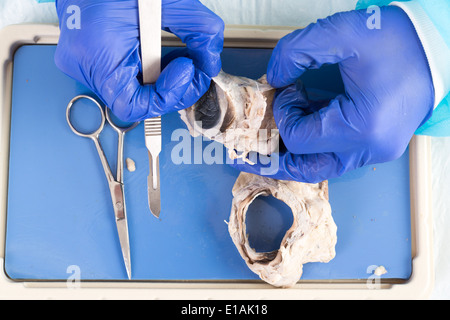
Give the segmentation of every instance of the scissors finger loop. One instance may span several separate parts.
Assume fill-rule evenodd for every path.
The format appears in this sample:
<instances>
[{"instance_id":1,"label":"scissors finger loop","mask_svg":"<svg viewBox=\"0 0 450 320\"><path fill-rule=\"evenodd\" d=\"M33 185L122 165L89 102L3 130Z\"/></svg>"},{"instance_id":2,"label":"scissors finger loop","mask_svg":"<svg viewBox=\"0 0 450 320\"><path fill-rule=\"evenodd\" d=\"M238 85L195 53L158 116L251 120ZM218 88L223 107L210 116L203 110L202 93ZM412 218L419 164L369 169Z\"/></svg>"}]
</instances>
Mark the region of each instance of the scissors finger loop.
<instances>
[{"instance_id":1,"label":"scissors finger loop","mask_svg":"<svg viewBox=\"0 0 450 320\"><path fill-rule=\"evenodd\" d=\"M80 95L75 97L69 102L69 103L67 107L66 114L66 118L69 126L74 133L79 136L87 138L97 138L101 131L103 130L105 122L105 114L101 105L93 98L89 96L85 95ZM73 106L77 101L83 99L87 99L91 101L99 108L101 116L101 121L100 125L97 130L94 131L90 133L85 133L81 132L74 127L71 121L71 110Z\"/></svg>"},{"instance_id":2,"label":"scissors finger loop","mask_svg":"<svg viewBox=\"0 0 450 320\"><path fill-rule=\"evenodd\" d=\"M106 111L105 110L106 116L106 118L108 122L115 131L119 133L125 133L133 129L139 125L139 122L135 122L129 125L130 126L125 126L123 127L116 124L112 119L110 115L111 110L108 107Z\"/></svg>"}]
</instances>

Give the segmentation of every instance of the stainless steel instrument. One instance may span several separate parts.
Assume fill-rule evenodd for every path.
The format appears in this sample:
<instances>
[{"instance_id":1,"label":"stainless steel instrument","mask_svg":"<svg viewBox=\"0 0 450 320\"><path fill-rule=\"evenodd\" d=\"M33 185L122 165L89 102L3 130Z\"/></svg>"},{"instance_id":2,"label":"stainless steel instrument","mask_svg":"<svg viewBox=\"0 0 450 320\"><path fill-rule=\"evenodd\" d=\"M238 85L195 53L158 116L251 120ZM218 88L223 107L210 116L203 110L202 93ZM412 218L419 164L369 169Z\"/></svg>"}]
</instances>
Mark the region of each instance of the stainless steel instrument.
<instances>
[{"instance_id":1,"label":"stainless steel instrument","mask_svg":"<svg viewBox=\"0 0 450 320\"><path fill-rule=\"evenodd\" d=\"M90 138L94 143L98 153L108 182L115 215L116 224L122 253L125 266L128 278L131 279L131 262L129 238L124 187L123 174L124 163L123 159L124 139L127 132L135 128L140 123L135 123L130 126L125 128L117 126L111 119L109 113L109 109L103 110L102 106L92 97L84 95L80 95L72 99L67 106L66 117L68 123L73 132L79 136L86 138ZM87 99L93 102L99 109L101 113L101 122L98 129L91 133L83 133L77 130L73 125L71 121L71 110L74 104L80 99ZM112 173L106 157L99 141L99 136L105 125L106 120L118 134L117 165L117 173L115 179Z\"/></svg>"},{"instance_id":2,"label":"stainless steel instrument","mask_svg":"<svg viewBox=\"0 0 450 320\"><path fill-rule=\"evenodd\" d=\"M162 9L162 4L161 0L139 0L140 39L141 47L141 58L144 84L151 84L156 82L161 72L161 31ZM160 195L160 184L159 155L161 151L161 117L145 120L145 143L149 153L149 162L150 164L148 180L148 200L150 210L154 216L158 218L161 210Z\"/></svg>"},{"instance_id":3,"label":"stainless steel instrument","mask_svg":"<svg viewBox=\"0 0 450 320\"><path fill-rule=\"evenodd\" d=\"M149 158L150 162L149 175L147 180L148 186L148 198L149 206L150 210L154 216L159 217L161 209L160 194L160 186L159 163L159 154L161 150L161 117L156 117L158 118L147 119L144 121L145 135L145 143L149 152Z\"/></svg>"}]
</instances>

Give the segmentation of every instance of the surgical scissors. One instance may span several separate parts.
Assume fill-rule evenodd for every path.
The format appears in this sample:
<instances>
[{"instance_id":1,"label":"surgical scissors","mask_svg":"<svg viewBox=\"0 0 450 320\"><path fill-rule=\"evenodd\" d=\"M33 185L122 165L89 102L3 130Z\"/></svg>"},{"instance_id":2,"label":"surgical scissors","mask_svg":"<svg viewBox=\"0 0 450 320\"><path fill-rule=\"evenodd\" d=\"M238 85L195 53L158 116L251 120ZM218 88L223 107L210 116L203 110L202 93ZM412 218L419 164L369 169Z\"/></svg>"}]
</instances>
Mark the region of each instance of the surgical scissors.
<instances>
[{"instance_id":1,"label":"surgical scissors","mask_svg":"<svg viewBox=\"0 0 450 320\"><path fill-rule=\"evenodd\" d=\"M120 244L128 279L131 279L131 263L129 237L124 189L123 172L123 154L125 134L136 127L140 123L137 122L127 127L118 127L111 119L109 113L109 108L103 109L96 99L86 95L80 95L73 98L68 104L66 112L66 119L72 131L77 135L86 138L90 138L94 143L100 158L109 186L113 206L114 210L116 223ZM83 133L77 130L73 125L71 121L71 110L74 104L81 99L86 99L92 101L99 109L101 113L101 123L97 130L90 133ZM117 132L118 136L117 163L117 176L114 178L106 157L99 140L99 134L104 130L105 120L110 124L113 129Z\"/></svg>"}]
</instances>

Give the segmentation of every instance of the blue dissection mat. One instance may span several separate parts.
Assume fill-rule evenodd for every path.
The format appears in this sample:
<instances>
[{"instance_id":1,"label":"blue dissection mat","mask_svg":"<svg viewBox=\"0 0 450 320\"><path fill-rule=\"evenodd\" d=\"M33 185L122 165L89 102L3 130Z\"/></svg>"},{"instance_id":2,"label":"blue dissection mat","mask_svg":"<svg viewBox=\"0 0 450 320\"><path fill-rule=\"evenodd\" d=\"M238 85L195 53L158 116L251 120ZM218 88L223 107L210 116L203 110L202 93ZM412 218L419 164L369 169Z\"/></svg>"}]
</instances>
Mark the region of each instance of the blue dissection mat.
<instances>
[{"instance_id":1,"label":"blue dissection mat","mask_svg":"<svg viewBox=\"0 0 450 320\"><path fill-rule=\"evenodd\" d=\"M94 95L88 89L60 72L54 63L55 46L30 45L21 47L15 54L14 63L5 259L5 271L10 278L16 280L66 280L76 269L83 280L126 280L127 276L122 259L108 186L100 161L92 141L74 135L65 121L67 103L75 96L81 94ZM136 172L129 172L125 169L125 179L131 250L133 280L254 280L259 278L248 269L231 240L227 228L232 199L231 190L239 172L226 165L206 163L191 153L191 163L173 163L171 153L179 151L180 143L187 143L193 151L199 144L205 151L212 142L183 136L177 129L185 127L178 114L163 115L163 150L160 157L162 212L159 220L152 216L147 205L148 154L144 142L143 123L126 136L125 155L136 162ZM338 230L337 257L328 264L314 263L305 265L302 280L369 279L375 266L383 265L389 271L382 278L407 279L411 276L411 244L409 160L407 151L399 160L358 170L330 182L330 200ZM251 242L258 251L277 249L285 232L292 224L292 216L286 205L271 197L257 199L250 207L247 223ZM270 49L240 49L226 48L223 54L223 69L228 73L256 78L264 74L271 54ZM303 80L311 94L339 93L343 91L338 68L331 66L304 75ZM100 138L113 171L115 172L117 136L107 125ZM94 117L86 116L85 121L95 121ZM164 48L164 53L174 49Z\"/></svg>"}]
</instances>

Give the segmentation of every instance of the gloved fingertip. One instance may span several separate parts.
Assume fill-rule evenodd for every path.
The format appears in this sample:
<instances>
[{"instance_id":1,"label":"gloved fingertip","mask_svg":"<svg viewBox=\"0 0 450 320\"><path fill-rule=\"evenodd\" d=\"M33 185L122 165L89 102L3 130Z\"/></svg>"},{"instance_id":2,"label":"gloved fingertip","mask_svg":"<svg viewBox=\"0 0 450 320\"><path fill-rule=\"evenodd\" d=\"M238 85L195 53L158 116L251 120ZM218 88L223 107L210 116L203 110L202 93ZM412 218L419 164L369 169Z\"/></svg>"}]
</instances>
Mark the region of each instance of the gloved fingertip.
<instances>
[{"instance_id":1,"label":"gloved fingertip","mask_svg":"<svg viewBox=\"0 0 450 320\"><path fill-rule=\"evenodd\" d=\"M303 87L299 87L298 84L293 84L283 88L277 90L273 104L274 112L280 111L285 108L306 106L308 103L308 99L305 91Z\"/></svg>"},{"instance_id":2,"label":"gloved fingertip","mask_svg":"<svg viewBox=\"0 0 450 320\"><path fill-rule=\"evenodd\" d=\"M212 63L210 67L208 69L206 73L209 77L213 78L217 76L220 72L222 68L222 65L220 57L216 60L216 61Z\"/></svg>"},{"instance_id":3,"label":"gloved fingertip","mask_svg":"<svg viewBox=\"0 0 450 320\"><path fill-rule=\"evenodd\" d=\"M195 67L194 76L192 81L183 95L178 104L175 108L177 111L185 109L190 107L196 103L208 90L211 82L211 78L201 70Z\"/></svg>"},{"instance_id":4,"label":"gloved fingertip","mask_svg":"<svg viewBox=\"0 0 450 320\"><path fill-rule=\"evenodd\" d=\"M179 57L169 63L165 69L162 72L155 85L155 90L161 100L162 107L170 108L176 105L182 98L195 76L195 68L191 59L183 57Z\"/></svg>"},{"instance_id":5,"label":"gloved fingertip","mask_svg":"<svg viewBox=\"0 0 450 320\"><path fill-rule=\"evenodd\" d=\"M295 83L300 76L303 71L299 73L301 74L299 75L288 75L290 76L284 75L280 75L280 72L272 71L274 70L269 70L267 74L267 80L270 85L275 88L281 88L289 86Z\"/></svg>"},{"instance_id":6,"label":"gloved fingertip","mask_svg":"<svg viewBox=\"0 0 450 320\"><path fill-rule=\"evenodd\" d=\"M269 84L276 88L281 88L295 83L300 76L305 72L305 68L300 64L298 63L296 54L292 54L292 47L294 47L290 39L296 33L294 32L286 36L279 41L273 52L267 67L267 79Z\"/></svg>"},{"instance_id":7,"label":"gloved fingertip","mask_svg":"<svg viewBox=\"0 0 450 320\"><path fill-rule=\"evenodd\" d=\"M195 65L207 75L212 78L218 75L221 69L222 69L222 65L221 58L219 53L205 52L201 54L196 53L192 53L193 60Z\"/></svg>"},{"instance_id":8,"label":"gloved fingertip","mask_svg":"<svg viewBox=\"0 0 450 320\"><path fill-rule=\"evenodd\" d=\"M195 70L194 65L192 60L186 57L178 57L168 63L166 67L162 70L161 75L158 80L159 81L162 79L169 79L173 80L178 79L176 82L184 81L187 80L191 81Z\"/></svg>"},{"instance_id":9,"label":"gloved fingertip","mask_svg":"<svg viewBox=\"0 0 450 320\"><path fill-rule=\"evenodd\" d=\"M278 66L277 67L277 62L272 56L272 58L269 63L267 70L267 80L270 85L275 88L281 88L286 86L283 81L282 77L278 76L277 72Z\"/></svg>"}]
</instances>

